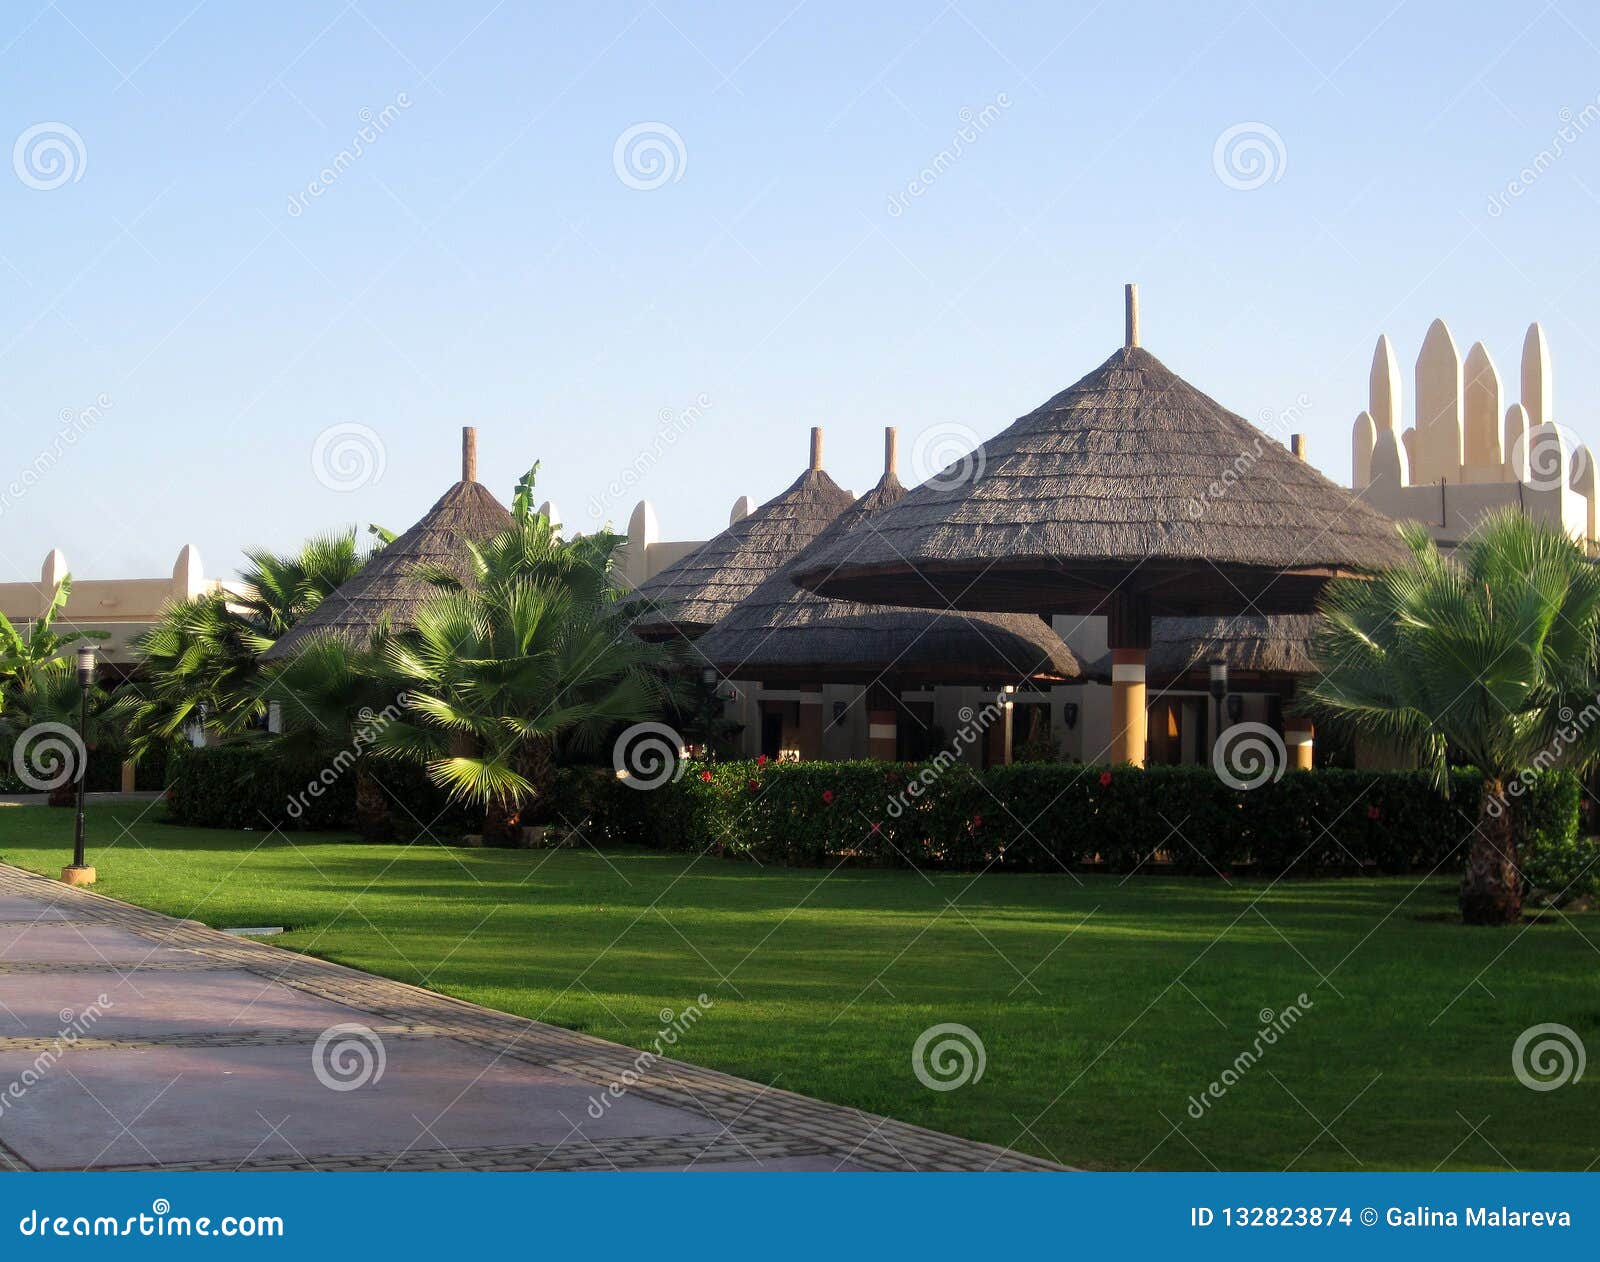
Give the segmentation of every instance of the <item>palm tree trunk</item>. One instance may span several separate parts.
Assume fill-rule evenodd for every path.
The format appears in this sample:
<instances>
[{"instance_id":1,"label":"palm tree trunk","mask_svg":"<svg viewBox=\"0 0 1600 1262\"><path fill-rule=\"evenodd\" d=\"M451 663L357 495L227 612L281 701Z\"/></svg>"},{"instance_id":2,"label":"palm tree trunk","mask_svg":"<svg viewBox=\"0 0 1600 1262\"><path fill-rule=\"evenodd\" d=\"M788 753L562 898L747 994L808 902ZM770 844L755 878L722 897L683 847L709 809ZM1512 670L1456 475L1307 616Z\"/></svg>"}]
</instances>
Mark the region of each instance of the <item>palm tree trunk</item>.
<instances>
[{"instance_id":1,"label":"palm tree trunk","mask_svg":"<svg viewBox=\"0 0 1600 1262\"><path fill-rule=\"evenodd\" d=\"M516 845L520 839L522 828L536 802L545 797L554 782L556 769L553 746L547 737L537 737L524 742L517 750L513 759L514 769L533 785L530 797L507 802L491 802L487 808L484 829L485 842L492 845Z\"/></svg>"},{"instance_id":2,"label":"palm tree trunk","mask_svg":"<svg viewBox=\"0 0 1600 1262\"><path fill-rule=\"evenodd\" d=\"M523 745L520 770L533 786L534 798L541 799L547 797L553 787L556 775L556 764L553 744L548 736L533 737Z\"/></svg>"},{"instance_id":3,"label":"palm tree trunk","mask_svg":"<svg viewBox=\"0 0 1600 1262\"><path fill-rule=\"evenodd\" d=\"M1486 776L1483 783L1478 824L1470 844L1467 869L1462 881L1459 899L1463 919L1466 924L1503 925L1521 920L1521 882L1514 823L1503 780Z\"/></svg>"},{"instance_id":4,"label":"palm tree trunk","mask_svg":"<svg viewBox=\"0 0 1600 1262\"><path fill-rule=\"evenodd\" d=\"M523 809L521 802L498 799L490 800L486 808L483 837L487 845L512 846L519 839Z\"/></svg>"},{"instance_id":5,"label":"palm tree trunk","mask_svg":"<svg viewBox=\"0 0 1600 1262\"><path fill-rule=\"evenodd\" d=\"M387 795L363 761L356 768L356 828L363 841L378 842L390 840L394 832L392 816Z\"/></svg>"}]
</instances>

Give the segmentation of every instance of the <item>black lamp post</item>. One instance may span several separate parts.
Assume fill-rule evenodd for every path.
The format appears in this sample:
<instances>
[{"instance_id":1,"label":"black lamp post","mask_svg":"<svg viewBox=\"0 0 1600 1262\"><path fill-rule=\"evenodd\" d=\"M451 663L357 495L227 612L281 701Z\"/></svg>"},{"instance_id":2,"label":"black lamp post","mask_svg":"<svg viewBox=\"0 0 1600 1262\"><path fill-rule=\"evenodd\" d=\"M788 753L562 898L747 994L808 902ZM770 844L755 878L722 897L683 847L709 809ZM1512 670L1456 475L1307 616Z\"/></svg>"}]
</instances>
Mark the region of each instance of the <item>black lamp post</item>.
<instances>
[{"instance_id":1,"label":"black lamp post","mask_svg":"<svg viewBox=\"0 0 1600 1262\"><path fill-rule=\"evenodd\" d=\"M81 885L95 883L95 869L85 863L85 801L89 740L88 724L90 695L94 684L96 657L93 645L85 645L79 648L77 655L77 676L81 691L81 701L79 733L82 751L79 759L73 864L63 870L62 878L66 883Z\"/></svg>"},{"instance_id":2,"label":"black lamp post","mask_svg":"<svg viewBox=\"0 0 1600 1262\"><path fill-rule=\"evenodd\" d=\"M1228 669L1226 661L1218 657L1209 660L1209 693L1213 701L1214 722L1213 743L1220 738L1222 730L1222 704L1228 690Z\"/></svg>"}]
</instances>

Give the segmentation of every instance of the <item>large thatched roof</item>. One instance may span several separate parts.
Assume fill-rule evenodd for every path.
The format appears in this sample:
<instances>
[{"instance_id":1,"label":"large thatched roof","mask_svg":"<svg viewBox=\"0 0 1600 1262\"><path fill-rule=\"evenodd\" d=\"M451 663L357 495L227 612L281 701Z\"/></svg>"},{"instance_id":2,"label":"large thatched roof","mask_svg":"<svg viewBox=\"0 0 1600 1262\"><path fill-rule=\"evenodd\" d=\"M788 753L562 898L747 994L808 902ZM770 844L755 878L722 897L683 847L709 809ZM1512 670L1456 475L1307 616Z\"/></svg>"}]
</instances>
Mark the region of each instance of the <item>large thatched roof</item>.
<instances>
[{"instance_id":1,"label":"large thatched roof","mask_svg":"<svg viewBox=\"0 0 1600 1262\"><path fill-rule=\"evenodd\" d=\"M820 448L814 435L812 465L789 488L638 587L632 598L642 603L632 629L644 639L663 639L678 635L695 638L717 624L764 580L810 542L853 501L820 467Z\"/></svg>"},{"instance_id":2,"label":"large thatched roof","mask_svg":"<svg viewBox=\"0 0 1600 1262\"><path fill-rule=\"evenodd\" d=\"M363 646L385 616L394 627L408 627L417 608L433 589L414 574L418 566L445 567L464 580L468 575L467 542L482 543L512 524L511 514L485 487L467 477L451 486L423 518L376 554L364 567L272 646L262 658L268 662L289 657L318 637L331 636ZM463 470L475 474L475 464Z\"/></svg>"},{"instance_id":3,"label":"large thatched roof","mask_svg":"<svg viewBox=\"0 0 1600 1262\"><path fill-rule=\"evenodd\" d=\"M839 682L915 679L941 683L1010 683L1034 677L1072 678L1079 674L1078 660L1047 624L1036 616L1019 614L945 613L832 600L794 586L791 573L814 553L837 542L848 556L850 538L861 539L868 531L868 519L899 501L907 492L891 470L880 482L824 530L813 542L764 581L697 642L697 652L728 677L768 681Z\"/></svg>"},{"instance_id":4,"label":"large thatched roof","mask_svg":"<svg viewBox=\"0 0 1600 1262\"><path fill-rule=\"evenodd\" d=\"M1109 593L1145 599L1156 615L1307 612L1328 577L1404 559L1393 521L1352 497L1270 437L1181 379L1141 347L1132 344L982 446L959 471L954 465L875 519L869 538L851 541L849 559L833 549L809 558L797 581L830 596L927 606L930 594L961 608L1088 613L1105 612Z\"/></svg>"},{"instance_id":5,"label":"large thatched roof","mask_svg":"<svg viewBox=\"0 0 1600 1262\"><path fill-rule=\"evenodd\" d=\"M1316 668L1310 645L1316 619L1311 615L1278 615L1219 618L1188 617L1155 619L1147 663L1150 681L1168 684L1193 672L1205 673L1211 660L1219 658L1228 664L1230 678L1235 684L1265 679L1287 683L1294 677L1312 674ZM1084 668L1087 678L1106 683L1112 678L1110 653Z\"/></svg>"}]
</instances>

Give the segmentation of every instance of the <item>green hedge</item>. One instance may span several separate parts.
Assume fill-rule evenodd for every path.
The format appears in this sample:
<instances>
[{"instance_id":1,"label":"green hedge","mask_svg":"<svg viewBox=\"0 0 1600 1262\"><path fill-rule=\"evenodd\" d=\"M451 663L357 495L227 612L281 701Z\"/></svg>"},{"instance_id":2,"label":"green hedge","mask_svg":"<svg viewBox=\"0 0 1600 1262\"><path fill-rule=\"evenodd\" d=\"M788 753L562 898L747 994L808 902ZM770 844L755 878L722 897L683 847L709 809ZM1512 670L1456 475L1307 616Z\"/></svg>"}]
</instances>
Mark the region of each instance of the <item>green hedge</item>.
<instances>
[{"instance_id":1,"label":"green hedge","mask_svg":"<svg viewBox=\"0 0 1600 1262\"><path fill-rule=\"evenodd\" d=\"M91 793L115 793L122 788L122 766L128 754L122 745L107 741L90 750L90 779L84 788ZM20 779L10 760L17 748L13 741L0 743L0 793L38 793L35 787Z\"/></svg>"},{"instance_id":2,"label":"green hedge","mask_svg":"<svg viewBox=\"0 0 1600 1262\"><path fill-rule=\"evenodd\" d=\"M567 769L532 817L593 842L738 856L803 866L854 862L880 865L1047 872L1098 866L1118 873L1151 869L1196 873L1454 872L1477 817L1481 778L1471 770L1457 770L1444 796L1420 773L1326 769L1291 773L1248 792L1231 789L1205 767L1102 767L1059 764L1021 764L978 771L967 766L865 762L761 763L689 764L679 780L649 791L631 789L608 769ZM292 760L245 744L176 752L169 765L168 812L179 823L234 828L338 829L350 827L354 813L354 774L324 775L325 765ZM1547 772L1534 779L1515 805L1530 880L1545 885L1575 865L1580 793L1571 776ZM414 817L446 842L477 826L470 813L450 808L415 766L380 762L378 769L402 831ZM305 792L313 780L328 782L319 796Z\"/></svg>"},{"instance_id":3,"label":"green hedge","mask_svg":"<svg viewBox=\"0 0 1600 1262\"><path fill-rule=\"evenodd\" d=\"M293 831L342 829L352 826L355 813L355 776L353 770L333 768L327 760L305 759L270 753L248 742L197 749L186 747L176 750L168 762L167 809L170 820L184 825L262 830L277 826ZM385 790L399 835L408 836L427 828L445 842L455 842L470 823L465 811L448 805L444 793L428 782L420 766L384 761L373 768Z\"/></svg>"},{"instance_id":4,"label":"green hedge","mask_svg":"<svg viewBox=\"0 0 1600 1262\"><path fill-rule=\"evenodd\" d=\"M1575 777L1549 774L1528 780L1522 794L1512 800L1519 837L1519 856L1529 895L1541 903L1559 906L1600 895L1600 855L1595 837L1587 834L1586 829L1566 826L1569 818L1576 821L1580 815L1583 797L1582 787Z\"/></svg>"},{"instance_id":5,"label":"green hedge","mask_svg":"<svg viewBox=\"0 0 1600 1262\"><path fill-rule=\"evenodd\" d=\"M1095 866L1123 873L1158 863L1166 871L1296 873L1454 871L1476 819L1481 778L1470 769L1453 772L1449 793L1441 796L1421 773L1326 769L1293 773L1248 792L1231 789L1205 767L1114 768L1032 763L977 771L961 763L947 768L869 762L781 764L691 764L679 781L651 791L632 790L607 772L564 773L551 814L583 830L588 840L674 850L741 855L798 865L833 864L843 859L887 865L1047 872ZM1578 834L1577 792L1570 777L1549 773L1518 805L1523 836L1548 848Z\"/></svg>"}]
</instances>

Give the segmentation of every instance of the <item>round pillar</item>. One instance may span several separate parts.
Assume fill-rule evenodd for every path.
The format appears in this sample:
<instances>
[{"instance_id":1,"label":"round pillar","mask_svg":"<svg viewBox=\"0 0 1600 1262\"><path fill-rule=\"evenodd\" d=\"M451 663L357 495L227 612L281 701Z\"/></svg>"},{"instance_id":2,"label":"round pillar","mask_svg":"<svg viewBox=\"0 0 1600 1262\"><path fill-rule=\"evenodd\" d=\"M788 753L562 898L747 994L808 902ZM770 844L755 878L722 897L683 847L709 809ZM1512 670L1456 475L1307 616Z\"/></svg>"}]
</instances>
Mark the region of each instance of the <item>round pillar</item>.
<instances>
[{"instance_id":1,"label":"round pillar","mask_svg":"<svg viewBox=\"0 0 1600 1262\"><path fill-rule=\"evenodd\" d=\"M1147 736L1146 670L1147 649L1113 648L1112 653L1112 734L1109 758L1114 762L1144 767Z\"/></svg>"},{"instance_id":2,"label":"round pillar","mask_svg":"<svg viewBox=\"0 0 1600 1262\"><path fill-rule=\"evenodd\" d=\"M1289 756L1289 765L1293 770L1312 770L1314 763L1314 727L1310 720L1302 717L1291 716L1285 719L1284 728L1284 737Z\"/></svg>"},{"instance_id":3,"label":"round pillar","mask_svg":"<svg viewBox=\"0 0 1600 1262\"><path fill-rule=\"evenodd\" d=\"M1124 591L1111 594L1106 605L1108 646L1111 650L1112 676L1112 726L1110 756L1112 761L1140 767L1145 766L1147 736L1146 665L1152 630L1152 617L1149 600L1139 594Z\"/></svg>"}]
</instances>

